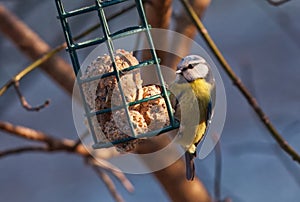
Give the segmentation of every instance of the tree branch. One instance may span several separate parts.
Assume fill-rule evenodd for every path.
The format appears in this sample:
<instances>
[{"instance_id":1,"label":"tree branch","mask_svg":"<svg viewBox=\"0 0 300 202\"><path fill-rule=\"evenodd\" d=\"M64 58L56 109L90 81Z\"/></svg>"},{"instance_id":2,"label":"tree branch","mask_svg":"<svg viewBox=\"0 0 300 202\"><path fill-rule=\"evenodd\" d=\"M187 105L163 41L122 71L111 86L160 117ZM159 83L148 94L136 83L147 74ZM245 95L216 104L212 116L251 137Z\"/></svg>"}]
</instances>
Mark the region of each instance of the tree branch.
<instances>
[{"instance_id":1,"label":"tree branch","mask_svg":"<svg viewBox=\"0 0 300 202\"><path fill-rule=\"evenodd\" d=\"M157 0L150 0L147 2L149 3L145 5L145 10L147 17L148 20L151 21L151 26L155 28L163 28L167 29L169 27L171 14L172 12L172 0L163 0L165 1Z\"/></svg>"},{"instance_id":2,"label":"tree branch","mask_svg":"<svg viewBox=\"0 0 300 202\"><path fill-rule=\"evenodd\" d=\"M173 28L175 32L180 33L188 37L189 38L193 39L197 33L197 29L194 24L192 20L187 16L184 8L179 8L179 10L174 10L173 13L174 18L175 22L174 28ZM189 44L186 40L180 40L182 41L177 41L171 42L172 46L172 50L176 53L180 53L180 55L188 55L190 51L191 46L190 42ZM202 18L206 9L209 5L211 1L212 0L189 0L195 11L200 18ZM167 55L166 62L168 66L174 69L176 69L177 65L181 59L180 57L176 57L175 55Z\"/></svg>"},{"instance_id":3,"label":"tree branch","mask_svg":"<svg viewBox=\"0 0 300 202\"><path fill-rule=\"evenodd\" d=\"M108 189L112 196L115 200L115 201L120 202L124 202L124 200L121 196L117 191L115 186L112 180L107 173L106 173L100 168L98 166L92 165L93 170L96 172L96 173L102 180Z\"/></svg>"},{"instance_id":4,"label":"tree branch","mask_svg":"<svg viewBox=\"0 0 300 202\"><path fill-rule=\"evenodd\" d=\"M20 154L28 152L45 152L49 151L47 147L41 146L37 147L39 146L23 146L25 147L20 147L6 150L2 151L0 151L0 158L9 157L7 156L13 155Z\"/></svg>"},{"instance_id":5,"label":"tree branch","mask_svg":"<svg viewBox=\"0 0 300 202\"><path fill-rule=\"evenodd\" d=\"M206 202L211 201L210 197L208 193L203 185L198 178L191 182L187 181L185 177L185 164L183 160L184 159L180 159L168 167L161 170L155 172L154 175L163 187L168 194L170 198L170 200L175 202L188 201ZM172 9L171 6L172 1L168 0L166 1L156 0L152 0L150 4L146 8L146 14L148 22L152 27L157 28L163 28L165 29L169 27ZM136 152L141 154L150 153L154 152L163 148L169 143L169 139L166 134L162 136L152 138L143 144L137 145ZM169 60L169 53L161 51L157 51L158 57L162 59L162 64L170 67L172 62L177 61L173 58ZM160 38L163 36L158 36L152 35L154 41L158 41L161 43L171 43L168 38ZM147 167L151 168L151 163L147 162L144 162ZM148 58L147 52L143 52L143 58ZM142 73L151 74L151 72L146 71ZM203 0L197 0L200 5ZM200 10L204 12L204 9Z\"/></svg>"},{"instance_id":6,"label":"tree branch","mask_svg":"<svg viewBox=\"0 0 300 202\"><path fill-rule=\"evenodd\" d=\"M290 1L291 0L278 0L280 1L267 0L268 3L274 6L279 6Z\"/></svg>"},{"instance_id":7,"label":"tree branch","mask_svg":"<svg viewBox=\"0 0 300 202\"><path fill-rule=\"evenodd\" d=\"M61 45L54 49L48 52L44 55L28 66L26 67L12 78L3 86L1 87L0 92L0 96L3 95L5 91L15 83L13 82L19 81L25 76L32 71L45 62L57 53L62 50L66 47L65 43L64 45ZM1 5L0 7L0 12L1 10Z\"/></svg>"},{"instance_id":8,"label":"tree branch","mask_svg":"<svg viewBox=\"0 0 300 202\"><path fill-rule=\"evenodd\" d=\"M256 100L235 73L222 54L214 42L211 38L207 30L201 21L198 17L194 10L187 0L181 0L182 3L187 11L189 15L192 19L198 30L208 45L211 50L214 54L225 71L234 84L239 90L246 99L250 105L256 113L260 119L272 136L283 150L295 161L300 164L300 156L287 142L276 129L262 109L258 104Z\"/></svg>"},{"instance_id":9,"label":"tree branch","mask_svg":"<svg viewBox=\"0 0 300 202\"><path fill-rule=\"evenodd\" d=\"M192 181L186 180L185 165L183 158L180 158L175 162L171 165L163 169L154 172L155 177L157 178L168 194L171 201L176 202L188 201L191 202L207 202L212 201L205 187L197 177ZM138 145L136 152L141 154L145 154L153 152L158 151L164 148L170 143L170 139L166 135L162 135L144 141L144 142ZM157 163L158 164L163 163L167 159L160 157ZM153 162L144 161L145 165L151 168ZM170 135L174 137L177 133ZM171 132L176 132L175 130Z\"/></svg>"},{"instance_id":10,"label":"tree branch","mask_svg":"<svg viewBox=\"0 0 300 202\"><path fill-rule=\"evenodd\" d=\"M6 10L4 6L0 5L0 28L1 32L5 35L26 55L33 60L37 60L43 55L51 51L51 48L34 32L26 25L14 15L10 11ZM69 92L72 92L75 79L75 76L72 67L61 58L53 54L52 57L48 57L44 62L45 63L40 63L40 66L43 70L66 90ZM64 75L68 75L68 78L58 73L62 71Z\"/></svg>"},{"instance_id":11,"label":"tree branch","mask_svg":"<svg viewBox=\"0 0 300 202\"><path fill-rule=\"evenodd\" d=\"M121 171L116 167L107 161L102 161L101 163L93 158L88 159L90 160L89 163L95 166L99 166L103 169L112 173L119 181L128 192L133 192L134 190L134 188L132 184L131 183Z\"/></svg>"},{"instance_id":12,"label":"tree branch","mask_svg":"<svg viewBox=\"0 0 300 202\"><path fill-rule=\"evenodd\" d=\"M38 67L41 66L51 58L59 52L64 50L67 46L65 42L50 50L43 54L41 51L40 55L43 55L37 59L31 64L23 69L22 71L17 74L11 79L3 86L1 87L0 92L0 96L3 95L6 90L13 85L15 81L19 81L25 76L32 71ZM7 17L7 15L14 15L10 13L0 4L0 17L1 21L9 21L3 24L2 26L0 22L0 31L6 33L8 28L3 25L16 22L21 25L16 27L13 23L11 26L15 26L14 29L15 31L19 32L20 37L28 31L22 31L23 28L30 29L24 24L15 17ZM80 39L88 35L96 30L100 27L100 22L89 28L73 38L75 41ZM132 4L127 7L113 14L107 18L108 21L111 20L135 7L135 4ZM66 89L69 94L72 94L73 88L68 87L76 80L68 79L65 81L67 85L63 83L60 84L66 87L62 88ZM67 75L67 71L61 71L61 73L66 73L58 78L66 76L67 78L75 74L72 71L72 75ZM16 37L10 37L10 39L16 43L14 40L16 40ZM59 83L61 81L56 79L56 77L54 77L53 80ZM29 33L31 32L33 31L29 31ZM147 3L147 1L144 2ZM11 32L7 33L8 34Z\"/></svg>"},{"instance_id":13,"label":"tree branch","mask_svg":"<svg viewBox=\"0 0 300 202\"><path fill-rule=\"evenodd\" d=\"M21 154L27 152L46 152L50 153L55 152L59 152L63 151L75 154L84 158L84 159L94 170L103 181L112 195L116 201L123 201L122 197L118 193L113 182L107 173L103 172L105 171L109 172L118 179L127 191L131 192L134 190L133 186L123 173L116 171L119 169L103 159L101 164L96 162L90 154L84 147L83 145L79 144L75 141L68 139L59 139L39 131L29 128L22 126L16 126L10 123L0 121L0 130L11 134L15 136L34 141L47 144L43 146L24 146L16 148L0 151L0 158L7 157L11 155ZM78 145L75 147L73 146Z\"/></svg>"},{"instance_id":14,"label":"tree branch","mask_svg":"<svg viewBox=\"0 0 300 202\"><path fill-rule=\"evenodd\" d=\"M214 141L218 141L216 142L215 151L215 169L214 186L214 197L216 201L217 202L221 202L221 187L222 169L222 154L220 142L221 141L215 140L217 138L214 138Z\"/></svg>"},{"instance_id":15,"label":"tree branch","mask_svg":"<svg viewBox=\"0 0 300 202\"><path fill-rule=\"evenodd\" d=\"M168 29L170 23L172 11L172 0L163 0L165 1L157 0L148 0L146 5L144 3L146 17L148 21L152 28L157 28ZM152 40L161 43L160 46L162 47L167 46L168 42L168 38L165 36L158 35L154 32L152 32ZM149 59L152 57L150 51L148 50L140 50L136 56L140 59L144 61ZM160 50L156 50L156 53L161 60L162 65L163 65L166 54L166 52ZM144 41L145 46L147 47L148 45L146 41ZM137 45L142 41L136 41Z\"/></svg>"},{"instance_id":16,"label":"tree branch","mask_svg":"<svg viewBox=\"0 0 300 202\"><path fill-rule=\"evenodd\" d=\"M187 182L185 179L184 168L184 164L182 160L180 160L173 165L161 171L156 172L155 174L157 178L167 191L171 198L175 201L179 201L182 199L188 200L203 201L210 201L209 195L204 187L197 178L192 182ZM71 83L73 88L73 83L75 78L70 78L75 73L69 74L62 70L53 73L53 79L58 80L58 77L69 78L65 82L60 84L71 94L73 89L69 87ZM71 149L66 151L73 151L74 146L74 142L67 147ZM75 151L76 151L82 148L79 144ZM149 144L149 148L154 145ZM173 185L179 183L177 187ZM44 71L48 74L52 75L51 74L46 71ZM22 39L22 36L18 37ZM180 196L177 199L176 196ZM1 21L2 19L0 14ZM55 66L55 64L52 65ZM0 126L1 129L1 123Z\"/></svg>"},{"instance_id":17,"label":"tree branch","mask_svg":"<svg viewBox=\"0 0 300 202\"><path fill-rule=\"evenodd\" d=\"M48 146L50 151L59 150L76 153L81 155L82 156L89 156L89 152L85 149L83 145L78 145L74 150L75 141L68 139L59 139L42 132L29 128L22 126L14 125L8 122L6 122L0 121L0 130L1 130L10 134L14 136L33 141L44 143Z\"/></svg>"},{"instance_id":18,"label":"tree branch","mask_svg":"<svg viewBox=\"0 0 300 202\"><path fill-rule=\"evenodd\" d=\"M29 104L28 103L26 100L26 99L22 94L19 87L19 82L17 81L14 82L14 87L21 103L22 107L29 111L38 111L48 106L50 102L51 101L47 100L44 102L44 104L34 107L33 107Z\"/></svg>"}]
</instances>

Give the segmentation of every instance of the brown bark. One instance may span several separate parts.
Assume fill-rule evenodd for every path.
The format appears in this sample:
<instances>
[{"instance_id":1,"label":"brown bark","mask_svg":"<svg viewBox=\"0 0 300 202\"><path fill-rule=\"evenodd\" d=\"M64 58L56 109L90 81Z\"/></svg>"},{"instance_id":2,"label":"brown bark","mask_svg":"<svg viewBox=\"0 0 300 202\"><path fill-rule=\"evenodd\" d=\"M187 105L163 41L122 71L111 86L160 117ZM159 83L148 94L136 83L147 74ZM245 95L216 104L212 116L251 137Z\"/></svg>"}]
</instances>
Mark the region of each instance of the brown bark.
<instances>
[{"instance_id":1,"label":"brown bark","mask_svg":"<svg viewBox=\"0 0 300 202\"><path fill-rule=\"evenodd\" d=\"M0 31L8 38L28 57L34 61L35 60L39 59L42 55L46 53L51 49L49 45L45 42L33 31L13 14L7 10L4 6L0 4ZM70 94L72 94L75 77L74 72L71 66L61 58L58 56L54 56L41 65L41 69Z\"/></svg>"},{"instance_id":2,"label":"brown bark","mask_svg":"<svg viewBox=\"0 0 300 202\"><path fill-rule=\"evenodd\" d=\"M179 159L170 166L155 172L154 175L162 185L172 201L180 202L184 201L207 202L211 201L210 197L202 183L196 177L194 181L187 181L185 176L185 163L183 159ZM167 29L169 26L172 8L171 7L172 1L170 0L163 1L159 0L153 0L145 7L148 23L154 28L162 28ZM177 19L175 32L177 31L193 39L197 30L188 16L182 9ZM136 151L138 153L149 153L154 152L166 146L169 142L169 138L165 134L154 138L146 142L148 143L139 145ZM158 57L162 59L162 64L175 68L180 58L162 51L157 51ZM201 15L210 2L209 0L196 0L192 2L198 9L199 15ZM190 47L186 44L179 44L181 45L175 48L181 48L187 46L186 48L183 48L185 52L188 52ZM170 43L169 39L159 40L166 43ZM155 37L162 37L160 36L152 36L155 41ZM154 162L145 162L146 165ZM143 58L147 58L148 56L143 55Z\"/></svg>"},{"instance_id":3,"label":"brown bark","mask_svg":"<svg viewBox=\"0 0 300 202\"><path fill-rule=\"evenodd\" d=\"M176 202L210 202L211 200L209 195L204 186L197 177L192 181L186 180L185 167L185 163L182 157L171 165L161 170L154 172L154 175L161 184L170 197L171 201ZM156 137L146 141L145 143L140 144L136 151L138 153L149 153L157 151L165 147L169 143L169 139L165 134L160 136ZM162 157L154 162L144 162L147 166L151 168L151 164L155 163L158 164L164 164L165 159Z\"/></svg>"},{"instance_id":4,"label":"brown bark","mask_svg":"<svg viewBox=\"0 0 300 202\"><path fill-rule=\"evenodd\" d=\"M0 130L20 138L33 141L39 142L43 145L35 146L19 146L16 148L1 150L0 153L0 158L4 158L13 155L15 155L27 152L43 152L47 153L58 152L67 152L71 154L75 154L83 158L86 164L91 166L104 183L114 199L119 202L124 201L120 194L119 194L115 185L112 179L106 172L111 173L114 177L120 181L120 182L128 192L133 192L134 188L130 181L126 177L123 173L117 171L118 169L114 166L108 162L102 159L100 163L93 159L90 154L82 144L78 145L76 141L68 139L58 138L50 135L43 132L22 126L14 125L8 122L4 122L0 121Z\"/></svg>"},{"instance_id":5,"label":"brown bark","mask_svg":"<svg viewBox=\"0 0 300 202\"><path fill-rule=\"evenodd\" d=\"M172 12L172 0L149 0L145 6L145 11L147 18L148 22L151 26L153 28L168 29L170 24ZM160 41L158 42L166 44L160 46L164 47L162 46L167 46L168 43L168 39L166 37L162 39L163 36L158 35L157 37L155 33L152 33L152 37L153 41ZM164 60L166 57L166 53L163 51L157 50L156 52L158 56L161 60L161 64L164 64ZM143 59L149 59L150 57L150 53L148 52L143 52Z\"/></svg>"},{"instance_id":6,"label":"brown bark","mask_svg":"<svg viewBox=\"0 0 300 202\"><path fill-rule=\"evenodd\" d=\"M181 8L175 11L174 10L175 22L174 31L175 31L184 35L192 39L196 36L197 32L197 29L192 21L183 7L179 7ZM193 7L199 17L203 17L204 13L206 9L209 5L211 0L189 0L189 1ZM182 41L177 41L172 44L174 44L172 48L176 53L180 53L180 55L188 55L189 52L192 44L188 44L186 40ZM177 57L174 57L174 55L168 55L166 59L166 63L171 67L175 69L181 58Z\"/></svg>"},{"instance_id":7,"label":"brown bark","mask_svg":"<svg viewBox=\"0 0 300 202\"><path fill-rule=\"evenodd\" d=\"M145 6L145 10L147 17L148 21L151 25L153 27L158 28L162 28L167 29L169 26L171 18L172 10L172 0L150 0Z\"/></svg>"},{"instance_id":8,"label":"brown bark","mask_svg":"<svg viewBox=\"0 0 300 202\"><path fill-rule=\"evenodd\" d=\"M163 186L173 202L184 202L182 201L189 202L207 202L211 201L211 200L204 186L199 180L200 179L196 178L192 181L187 181L186 178L185 172L179 172L181 171L185 171L185 167L183 163L182 159L181 159L177 161L172 165L171 166L154 173L157 179L165 179L160 181L162 185Z\"/></svg>"},{"instance_id":9,"label":"brown bark","mask_svg":"<svg viewBox=\"0 0 300 202\"><path fill-rule=\"evenodd\" d=\"M45 132L38 131L27 127L14 125L8 122L6 122L0 121L0 130L2 130L8 133L17 137L20 137L29 140L42 143L46 143L48 147L45 147L45 151L58 150L64 150L70 152L74 152L79 154L83 156L89 156L88 152L83 145L81 145L75 146L76 142L74 140L66 139L59 139L44 133Z\"/></svg>"},{"instance_id":10,"label":"brown bark","mask_svg":"<svg viewBox=\"0 0 300 202\"><path fill-rule=\"evenodd\" d=\"M185 180L185 167L182 159L176 162L172 165L164 169L154 173L159 182L160 182L173 201L210 201L210 197L200 181L196 178L192 183ZM44 41L27 26L4 8L4 7L0 5L0 30L9 38L14 42L17 47L29 57L34 60L38 58L49 50L50 48ZM73 85L75 78L72 68L68 64L58 57L54 57L42 65L41 68L67 91L67 92L72 95ZM169 23L171 12L171 1L153 0L152 9L147 11L147 15L151 15L148 19L153 27L167 28ZM162 147L168 142L168 138L162 136L157 138L160 141L150 141L148 144L138 148L137 151L141 153L147 153Z\"/></svg>"}]
</instances>

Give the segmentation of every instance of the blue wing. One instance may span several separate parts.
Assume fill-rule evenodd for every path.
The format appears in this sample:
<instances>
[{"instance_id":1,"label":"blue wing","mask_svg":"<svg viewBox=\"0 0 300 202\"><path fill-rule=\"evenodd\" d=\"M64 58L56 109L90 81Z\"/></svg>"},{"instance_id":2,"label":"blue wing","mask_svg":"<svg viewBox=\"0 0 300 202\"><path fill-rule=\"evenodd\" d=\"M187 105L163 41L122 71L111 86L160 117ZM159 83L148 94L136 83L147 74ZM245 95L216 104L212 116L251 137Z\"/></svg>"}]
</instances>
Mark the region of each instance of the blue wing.
<instances>
[{"instance_id":1,"label":"blue wing","mask_svg":"<svg viewBox=\"0 0 300 202\"><path fill-rule=\"evenodd\" d=\"M210 99L210 100L207 107L206 122L206 132L204 133L207 133L209 125L210 125L212 116L212 99Z\"/></svg>"},{"instance_id":2,"label":"blue wing","mask_svg":"<svg viewBox=\"0 0 300 202\"><path fill-rule=\"evenodd\" d=\"M201 139L198 143L194 144L197 146L200 142L202 142L205 137L207 134L209 126L211 122L212 116L212 99L210 99L207 107L206 120L205 118L206 122L206 127L205 132Z\"/></svg>"}]
</instances>

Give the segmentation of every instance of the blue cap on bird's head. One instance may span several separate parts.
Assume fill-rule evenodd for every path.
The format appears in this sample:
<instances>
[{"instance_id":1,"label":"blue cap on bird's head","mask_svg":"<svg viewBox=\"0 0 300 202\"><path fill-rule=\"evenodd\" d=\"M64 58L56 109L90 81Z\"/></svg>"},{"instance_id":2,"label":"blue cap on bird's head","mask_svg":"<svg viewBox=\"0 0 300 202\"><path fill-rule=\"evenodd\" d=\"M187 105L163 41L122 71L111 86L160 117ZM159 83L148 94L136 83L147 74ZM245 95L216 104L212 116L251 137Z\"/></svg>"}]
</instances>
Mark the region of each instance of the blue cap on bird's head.
<instances>
[{"instance_id":1,"label":"blue cap on bird's head","mask_svg":"<svg viewBox=\"0 0 300 202\"><path fill-rule=\"evenodd\" d=\"M178 65L177 68L176 74L180 74L181 75L189 82L191 82L197 79L201 78L205 78L208 76L210 69L208 64L205 60L205 59L197 55L190 55L183 58Z\"/></svg>"}]
</instances>

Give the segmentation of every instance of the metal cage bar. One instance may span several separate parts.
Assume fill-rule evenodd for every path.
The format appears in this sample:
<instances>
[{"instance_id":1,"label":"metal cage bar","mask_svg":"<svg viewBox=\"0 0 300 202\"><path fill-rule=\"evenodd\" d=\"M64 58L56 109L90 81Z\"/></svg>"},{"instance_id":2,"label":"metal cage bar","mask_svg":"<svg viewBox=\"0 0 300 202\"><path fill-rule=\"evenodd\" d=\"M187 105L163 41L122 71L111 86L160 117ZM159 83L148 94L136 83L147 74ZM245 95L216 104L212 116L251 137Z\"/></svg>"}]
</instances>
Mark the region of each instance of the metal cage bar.
<instances>
[{"instance_id":1,"label":"metal cage bar","mask_svg":"<svg viewBox=\"0 0 300 202\"><path fill-rule=\"evenodd\" d=\"M176 122L172 113L172 109L160 67L160 61L156 54L154 45L150 31L150 26L147 22L142 3L142 0L135 0L137 11L142 25L138 26L128 27L115 32L116 33L111 33L108 25L104 11L104 8L110 6L127 1L129 0L109 0L103 1L99 0L95 0L95 5L88 6L70 11L65 11L62 0L55 0L59 16L57 17L60 19L67 45L67 51L69 52L75 74L76 74L80 92L83 102L85 112L94 142L93 149L109 147L113 145L127 142L137 138L150 137L172 130L179 127L179 123ZM132 102L127 103L121 83L120 78L123 73L139 68L144 67L150 65L155 65L156 71L161 87L161 94L156 95ZM142 134L136 135L133 125L130 118L128 107L130 106L157 99L162 97L165 101L167 107L170 124L160 129L152 131ZM137 65L128 67L128 68L120 70L117 69L114 53L114 47L113 40L129 36L141 32L146 33L146 37L150 48L152 59L141 62ZM89 108L82 88L82 84L103 78L113 76L116 78L122 99L122 105L106 109L95 111L92 112ZM126 117L129 123L131 132L133 136L110 142L102 142L98 140L95 131L91 118L97 115L111 112L119 109L124 109L126 113ZM89 78L81 79L82 74L77 54L77 50L103 43L106 43L112 63L113 69L114 71ZM68 18L87 13L90 12L97 12L101 25L104 36L82 42L76 43L73 38L70 27L68 22Z\"/></svg>"},{"instance_id":2,"label":"metal cage bar","mask_svg":"<svg viewBox=\"0 0 300 202\"><path fill-rule=\"evenodd\" d=\"M116 65L114 53L115 52L114 49L113 43L108 25L103 8L102 7L100 0L96 0L98 7L98 12L99 20L101 21L102 27L104 33L104 37L106 40L106 42L109 52L115 74L116 80L117 78L118 87L120 92L123 105L124 110L125 108L126 117L129 123L131 133L134 137L136 134L132 123L130 120L129 110L126 103L126 99L122 87L120 79L120 73Z\"/></svg>"},{"instance_id":3,"label":"metal cage bar","mask_svg":"<svg viewBox=\"0 0 300 202\"><path fill-rule=\"evenodd\" d=\"M56 0L56 4L61 22L64 32L65 37L66 39L67 45L74 71L78 79L78 72L80 75L81 76L80 66L76 50L76 48L74 48L74 43L71 31L67 21L67 18L63 16L63 13L65 13L61 0ZM95 134L94 126L93 126L91 118L88 117L87 119L89 127L93 137L94 142L97 142L97 138ZM86 113L89 111L88 107L83 90L80 84L79 86L80 94L82 98L84 107Z\"/></svg>"},{"instance_id":4,"label":"metal cage bar","mask_svg":"<svg viewBox=\"0 0 300 202\"><path fill-rule=\"evenodd\" d=\"M143 8L142 1L140 0L135 0L139 8L138 11L140 18L142 21L143 26L146 27L146 32L151 51L152 57L153 58L155 59L156 69L159 79L159 81L162 87L162 95L166 103L168 114L170 121L171 124L174 128L176 124L174 117L172 113L172 109L170 101L168 95L167 91L162 74L160 66L158 60L157 53L156 55L154 44L151 36L150 29L150 28L146 19L145 13Z\"/></svg>"}]
</instances>

